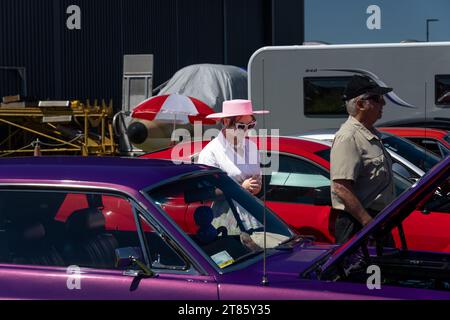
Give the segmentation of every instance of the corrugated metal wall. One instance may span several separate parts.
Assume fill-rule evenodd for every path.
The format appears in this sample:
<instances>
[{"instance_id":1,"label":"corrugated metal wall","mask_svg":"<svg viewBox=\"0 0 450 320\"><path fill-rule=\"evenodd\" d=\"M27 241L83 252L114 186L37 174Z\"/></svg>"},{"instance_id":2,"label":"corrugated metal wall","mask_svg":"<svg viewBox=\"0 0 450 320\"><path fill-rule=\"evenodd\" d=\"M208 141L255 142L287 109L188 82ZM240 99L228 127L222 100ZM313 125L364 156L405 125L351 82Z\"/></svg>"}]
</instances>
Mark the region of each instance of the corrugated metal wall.
<instances>
[{"instance_id":1,"label":"corrugated metal wall","mask_svg":"<svg viewBox=\"0 0 450 320\"><path fill-rule=\"evenodd\" d=\"M155 86L167 80L179 69L193 63L216 63L237 65L245 68L252 53L262 46L276 44L277 38L282 38L283 45L291 39L294 45L303 39L303 29L298 30L297 25L303 25L303 1L248 0L35 0L0 0L0 66L13 66L26 67L28 95L40 99L93 99L98 98L113 99L116 109L121 107L123 55L153 53L155 57L154 74ZM15 72L0 70L0 96L19 93L19 78ZM69 16L66 11L71 4L81 7L81 30L67 30L66 21ZM295 29L286 33L286 28L291 28L293 22ZM285 15L281 20L279 11Z\"/></svg>"},{"instance_id":2,"label":"corrugated metal wall","mask_svg":"<svg viewBox=\"0 0 450 320\"><path fill-rule=\"evenodd\" d=\"M0 1L0 66L10 66L27 67L27 76L29 80L29 95L53 96L55 84L54 73L54 27L52 23L53 5L51 0L43 0L39 1L31 0L17 0L13 1ZM16 73L12 71L0 71L1 90L1 94L17 93L17 86L20 82Z\"/></svg>"}]
</instances>

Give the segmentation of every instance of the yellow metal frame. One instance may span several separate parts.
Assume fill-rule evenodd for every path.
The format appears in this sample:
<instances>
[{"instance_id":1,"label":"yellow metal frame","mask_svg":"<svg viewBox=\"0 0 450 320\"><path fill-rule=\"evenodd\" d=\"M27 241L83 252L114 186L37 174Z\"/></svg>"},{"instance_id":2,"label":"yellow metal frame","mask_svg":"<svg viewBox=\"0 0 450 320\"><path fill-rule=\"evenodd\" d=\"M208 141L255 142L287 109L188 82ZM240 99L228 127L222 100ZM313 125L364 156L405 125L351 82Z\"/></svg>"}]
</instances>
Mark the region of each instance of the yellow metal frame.
<instances>
[{"instance_id":1,"label":"yellow metal frame","mask_svg":"<svg viewBox=\"0 0 450 320\"><path fill-rule=\"evenodd\" d=\"M53 143L41 143L41 153L66 154L76 154L84 156L99 155L97 156L115 155L118 149L114 140L114 135L111 121L113 110L112 105L112 101L107 105L104 100L99 106L96 99L92 106L89 101L84 105L78 101L72 101L70 108L50 107L0 108L0 125L6 125L8 128L8 136L0 141L0 157L9 155L29 153L33 153L34 149L30 144L29 137L31 136L36 142L36 138L42 138L50 140ZM83 134L71 140L64 136L64 133L60 132L55 124L51 122L43 122L44 118L53 116L71 116L71 125L76 127ZM90 137L90 129L98 129L99 140ZM21 145L14 143L14 139L19 139L26 141Z\"/></svg>"}]
</instances>

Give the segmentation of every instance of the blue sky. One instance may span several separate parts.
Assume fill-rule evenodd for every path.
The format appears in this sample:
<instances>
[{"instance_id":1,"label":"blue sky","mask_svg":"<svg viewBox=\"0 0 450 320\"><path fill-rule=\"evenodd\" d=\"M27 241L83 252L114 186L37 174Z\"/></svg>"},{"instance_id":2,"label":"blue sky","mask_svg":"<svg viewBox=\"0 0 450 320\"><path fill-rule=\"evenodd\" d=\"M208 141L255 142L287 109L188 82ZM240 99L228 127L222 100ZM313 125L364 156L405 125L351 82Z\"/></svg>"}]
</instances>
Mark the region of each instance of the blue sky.
<instances>
[{"instance_id":1,"label":"blue sky","mask_svg":"<svg viewBox=\"0 0 450 320\"><path fill-rule=\"evenodd\" d=\"M351 43L366 43L399 42L406 39L425 41L426 37L426 19L440 19L436 22L430 22L429 27L430 41L450 41L450 0L345 0L305 0L305 41L320 40L334 44ZM366 25L367 18L371 15L365 12L370 5L378 5L381 10L381 30L369 30Z\"/></svg>"}]
</instances>

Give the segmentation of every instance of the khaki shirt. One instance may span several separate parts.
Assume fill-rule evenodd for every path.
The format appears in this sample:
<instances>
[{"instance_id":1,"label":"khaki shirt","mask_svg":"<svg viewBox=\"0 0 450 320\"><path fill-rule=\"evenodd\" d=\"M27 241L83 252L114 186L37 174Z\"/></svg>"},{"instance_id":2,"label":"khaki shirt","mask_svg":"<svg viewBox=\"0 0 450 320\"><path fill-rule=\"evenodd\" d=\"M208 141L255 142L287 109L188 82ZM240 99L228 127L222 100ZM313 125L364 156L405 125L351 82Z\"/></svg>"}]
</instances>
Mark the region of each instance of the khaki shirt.
<instances>
[{"instance_id":1,"label":"khaki shirt","mask_svg":"<svg viewBox=\"0 0 450 320\"><path fill-rule=\"evenodd\" d=\"M347 121L343 124L335 136L331 150L330 162L331 166L330 175L331 180L351 180L354 182L353 187L357 197L364 208L379 211L395 199L392 169L392 159L384 147L380 138L381 134L377 131L373 133L352 116L350 116ZM346 210L343 202L332 190L331 195L332 205L334 209Z\"/></svg>"}]
</instances>

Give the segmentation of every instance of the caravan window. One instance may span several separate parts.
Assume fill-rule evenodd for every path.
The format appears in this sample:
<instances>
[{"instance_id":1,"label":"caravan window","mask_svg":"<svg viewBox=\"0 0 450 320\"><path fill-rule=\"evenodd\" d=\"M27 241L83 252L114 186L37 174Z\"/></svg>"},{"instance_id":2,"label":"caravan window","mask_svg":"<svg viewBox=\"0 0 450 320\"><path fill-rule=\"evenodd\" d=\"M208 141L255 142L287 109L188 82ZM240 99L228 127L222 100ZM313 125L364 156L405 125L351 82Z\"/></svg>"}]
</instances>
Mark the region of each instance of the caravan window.
<instances>
[{"instance_id":1,"label":"caravan window","mask_svg":"<svg viewBox=\"0 0 450 320\"><path fill-rule=\"evenodd\" d=\"M351 77L306 77L303 82L304 88L304 115L309 116L331 115L334 116L348 116L344 103L342 100L342 95L347 84Z\"/></svg>"},{"instance_id":2,"label":"caravan window","mask_svg":"<svg viewBox=\"0 0 450 320\"><path fill-rule=\"evenodd\" d=\"M450 75L436 75L435 78L435 104L438 105L450 105Z\"/></svg>"}]
</instances>

